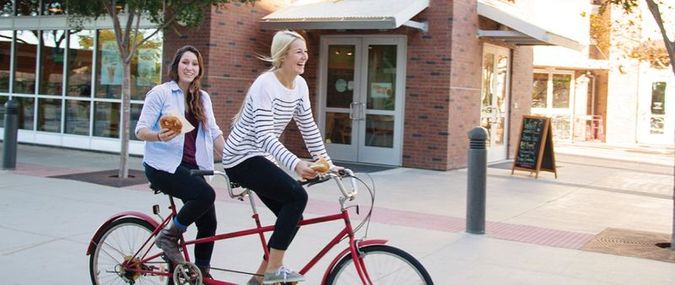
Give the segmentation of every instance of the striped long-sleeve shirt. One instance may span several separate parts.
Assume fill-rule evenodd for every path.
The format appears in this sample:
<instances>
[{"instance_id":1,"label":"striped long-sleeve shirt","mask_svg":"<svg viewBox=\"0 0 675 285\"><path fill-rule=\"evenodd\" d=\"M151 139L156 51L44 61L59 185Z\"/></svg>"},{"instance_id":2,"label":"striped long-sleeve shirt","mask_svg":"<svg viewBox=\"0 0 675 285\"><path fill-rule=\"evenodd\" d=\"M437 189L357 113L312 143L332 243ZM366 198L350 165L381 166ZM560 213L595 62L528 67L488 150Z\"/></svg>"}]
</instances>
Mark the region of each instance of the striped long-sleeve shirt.
<instances>
[{"instance_id":1,"label":"striped long-sleeve shirt","mask_svg":"<svg viewBox=\"0 0 675 285\"><path fill-rule=\"evenodd\" d=\"M300 76L295 77L294 89L288 89L277 79L273 72L266 72L258 77L251 86L245 100L245 105L238 120L234 125L225 143L222 160L224 168L231 168L248 158L255 156L264 156L273 161L277 162L293 171L300 160L297 156L288 150L278 139L292 118L295 120L304 140L306 147L314 158L323 157L329 161L321 135L312 115L307 82Z\"/></svg>"}]
</instances>

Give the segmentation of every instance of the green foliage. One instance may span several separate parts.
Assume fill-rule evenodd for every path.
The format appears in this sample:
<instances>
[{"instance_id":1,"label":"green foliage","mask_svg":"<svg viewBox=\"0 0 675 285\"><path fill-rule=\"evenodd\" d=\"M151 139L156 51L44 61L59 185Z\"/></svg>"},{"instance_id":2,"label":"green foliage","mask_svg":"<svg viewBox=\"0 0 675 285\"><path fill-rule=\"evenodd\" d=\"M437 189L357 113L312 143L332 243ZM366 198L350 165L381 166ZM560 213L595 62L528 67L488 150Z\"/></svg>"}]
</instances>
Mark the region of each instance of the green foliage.
<instances>
[{"instance_id":1,"label":"green foliage","mask_svg":"<svg viewBox=\"0 0 675 285\"><path fill-rule=\"evenodd\" d=\"M209 12L208 8L212 6L222 7L231 2L236 2L244 4L253 4L258 0L190 0L186 1L172 0L111 0L107 1L99 0L70 0L67 4L68 15L73 19L73 23L81 23L90 19L96 19L103 16L109 16L113 13L117 14L124 13L137 15L141 14L159 27L165 27L175 23L179 23L185 26L193 27L198 25L203 21L205 14ZM115 7L114 11L110 8Z\"/></svg>"}]
</instances>

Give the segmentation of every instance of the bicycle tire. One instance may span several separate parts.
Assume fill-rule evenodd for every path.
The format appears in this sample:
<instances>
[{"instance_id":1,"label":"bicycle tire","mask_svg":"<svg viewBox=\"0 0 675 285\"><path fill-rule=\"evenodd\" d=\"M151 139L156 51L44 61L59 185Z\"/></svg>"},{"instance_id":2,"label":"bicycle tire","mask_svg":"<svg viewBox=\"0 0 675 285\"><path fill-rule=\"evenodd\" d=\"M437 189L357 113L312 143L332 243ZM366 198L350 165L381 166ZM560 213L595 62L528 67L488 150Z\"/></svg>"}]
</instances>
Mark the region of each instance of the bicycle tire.
<instances>
[{"instance_id":1,"label":"bicycle tire","mask_svg":"<svg viewBox=\"0 0 675 285\"><path fill-rule=\"evenodd\" d=\"M433 285L433 282L429 274L422 264L411 255L400 249L392 246L384 245L373 245L360 248L364 264L369 275L373 283L378 285L397 284L415 285L418 284ZM353 262L351 253L339 261L329 274L326 285L358 284L362 284Z\"/></svg>"},{"instance_id":2,"label":"bicycle tire","mask_svg":"<svg viewBox=\"0 0 675 285\"><path fill-rule=\"evenodd\" d=\"M135 217L127 217L115 221L108 225L102 233L94 242L96 246L90 256L89 268L92 284L104 285L117 284L160 284L169 285L173 284L171 277L148 274L142 274L135 272L122 272L123 270L125 261L133 260L132 256L139 250L152 233L154 231L154 227L146 221ZM143 264L134 264L139 268L157 270L161 270L168 273L172 266L160 256L151 262ZM153 242L149 242L146 247L150 247L149 255L160 252L161 250L155 247Z\"/></svg>"}]
</instances>

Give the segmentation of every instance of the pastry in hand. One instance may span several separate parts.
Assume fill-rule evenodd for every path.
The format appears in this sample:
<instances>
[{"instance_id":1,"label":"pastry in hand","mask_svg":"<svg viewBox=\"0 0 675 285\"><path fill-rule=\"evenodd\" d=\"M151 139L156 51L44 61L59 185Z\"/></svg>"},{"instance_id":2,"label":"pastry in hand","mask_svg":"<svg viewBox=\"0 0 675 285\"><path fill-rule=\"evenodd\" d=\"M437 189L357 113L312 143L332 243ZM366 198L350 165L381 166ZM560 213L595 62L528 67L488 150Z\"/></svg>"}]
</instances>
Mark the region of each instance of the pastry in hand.
<instances>
[{"instance_id":1,"label":"pastry in hand","mask_svg":"<svg viewBox=\"0 0 675 285\"><path fill-rule=\"evenodd\" d=\"M310 168L317 172L322 173L326 173L330 170L330 166L326 160L322 157L321 158L312 164L311 163Z\"/></svg>"},{"instance_id":2,"label":"pastry in hand","mask_svg":"<svg viewBox=\"0 0 675 285\"><path fill-rule=\"evenodd\" d=\"M171 115L165 115L160 118L160 124L161 128L166 129L168 129L176 133L181 133L181 132L183 125L181 121L177 116Z\"/></svg>"}]
</instances>

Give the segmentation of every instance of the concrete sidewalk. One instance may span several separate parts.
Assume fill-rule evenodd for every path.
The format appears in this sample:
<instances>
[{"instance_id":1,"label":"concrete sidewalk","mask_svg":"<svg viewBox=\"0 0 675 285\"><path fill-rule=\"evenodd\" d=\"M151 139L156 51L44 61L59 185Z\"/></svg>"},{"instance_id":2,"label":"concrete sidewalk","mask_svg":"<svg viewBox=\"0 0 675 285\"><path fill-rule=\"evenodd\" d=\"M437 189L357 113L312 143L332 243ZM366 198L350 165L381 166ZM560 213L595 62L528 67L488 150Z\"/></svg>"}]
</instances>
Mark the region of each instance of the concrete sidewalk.
<instances>
[{"instance_id":1,"label":"concrete sidewalk","mask_svg":"<svg viewBox=\"0 0 675 285\"><path fill-rule=\"evenodd\" d=\"M558 178L547 172L541 172L538 179L526 172L516 171L512 176L508 163L488 168L487 195L487 230L485 236L464 233L466 206L466 170L442 172L403 168L370 173L376 187L377 198L368 237L389 239L390 244L405 250L419 259L430 272L436 284L675 284L675 263L586 251L581 248L608 227L669 234L672 230L673 200L673 153L648 153L641 157L616 159L609 155L593 157L588 145L574 151L559 151L556 156ZM152 204L167 205L166 196L153 194L143 185L120 188L47 177L56 175L117 169L118 155L35 146L19 145L17 170L0 172L0 262L3 284L89 284L88 261L85 251L90 238L101 223L116 212L134 210L151 214ZM246 271L253 270L259 261L260 249L254 238L217 243L213 262L215 267L234 267ZM339 225L330 224L303 228L289 250L288 265L299 269L318 249L318 245L332 238L325 233L335 231ZM253 226L248 203L230 200L221 190L217 200L219 233ZM311 217L338 209L335 190L324 184L309 189L310 199L305 216ZM310 271L306 284L318 284L328 259ZM215 273L228 281L244 283L248 276ZM271 223L274 219L264 207L259 207L264 222ZM128 164L134 169L141 169L140 158L133 157ZM367 204L365 197L361 196L361 204ZM218 189L221 182L213 181Z\"/></svg>"}]
</instances>

